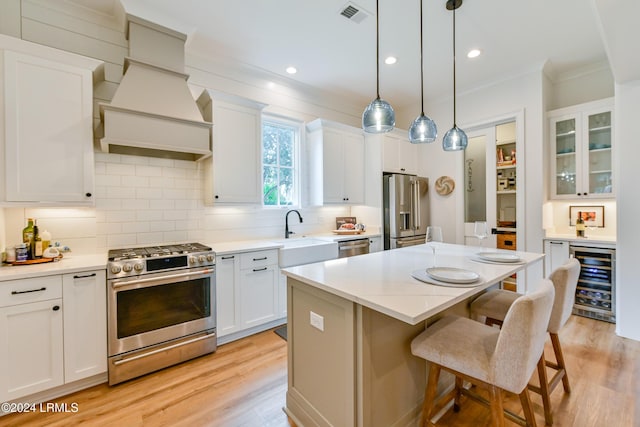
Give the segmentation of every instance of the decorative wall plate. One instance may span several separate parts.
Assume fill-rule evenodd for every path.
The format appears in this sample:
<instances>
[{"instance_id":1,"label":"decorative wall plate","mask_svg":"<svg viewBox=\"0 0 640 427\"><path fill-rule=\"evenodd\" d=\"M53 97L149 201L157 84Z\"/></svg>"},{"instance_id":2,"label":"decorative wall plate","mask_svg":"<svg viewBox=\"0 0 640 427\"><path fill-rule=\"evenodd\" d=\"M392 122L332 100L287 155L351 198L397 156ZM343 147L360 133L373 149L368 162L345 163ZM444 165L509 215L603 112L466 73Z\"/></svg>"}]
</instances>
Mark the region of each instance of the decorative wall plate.
<instances>
[{"instance_id":1,"label":"decorative wall plate","mask_svg":"<svg viewBox=\"0 0 640 427\"><path fill-rule=\"evenodd\" d=\"M455 182L451 177L447 176L440 176L435 182L435 188L437 193L444 196L450 194L454 190L455 186Z\"/></svg>"}]
</instances>

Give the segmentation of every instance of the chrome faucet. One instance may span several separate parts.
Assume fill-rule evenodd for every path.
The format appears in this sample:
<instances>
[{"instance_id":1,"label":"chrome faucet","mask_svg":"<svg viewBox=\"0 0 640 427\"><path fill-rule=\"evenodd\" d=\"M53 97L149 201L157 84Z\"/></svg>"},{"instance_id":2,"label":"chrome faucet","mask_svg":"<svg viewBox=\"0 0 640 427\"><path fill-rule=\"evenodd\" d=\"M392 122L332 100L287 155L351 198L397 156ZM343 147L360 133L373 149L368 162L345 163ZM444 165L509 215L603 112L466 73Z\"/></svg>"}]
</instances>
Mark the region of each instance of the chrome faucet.
<instances>
[{"instance_id":1,"label":"chrome faucet","mask_svg":"<svg viewBox=\"0 0 640 427\"><path fill-rule=\"evenodd\" d=\"M289 234L294 234L294 232L290 231L289 232L288 217L291 212L295 212L298 216L300 224L301 223L303 222L303 219L298 210L290 210L286 213L285 220L285 238L289 238Z\"/></svg>"}]
</instances>

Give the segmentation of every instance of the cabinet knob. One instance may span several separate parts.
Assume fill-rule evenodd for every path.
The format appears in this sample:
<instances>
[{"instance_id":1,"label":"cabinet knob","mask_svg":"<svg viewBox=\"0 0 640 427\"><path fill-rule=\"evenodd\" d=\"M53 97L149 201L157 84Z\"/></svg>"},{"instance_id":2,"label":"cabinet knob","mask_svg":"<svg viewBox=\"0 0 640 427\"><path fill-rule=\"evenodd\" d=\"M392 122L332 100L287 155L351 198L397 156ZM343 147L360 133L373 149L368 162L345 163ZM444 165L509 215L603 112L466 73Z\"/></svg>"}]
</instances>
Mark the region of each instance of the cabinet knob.
<instances>
[{"instance_id":1,"label":"cabinet knob","mask_svg":"<svg viewBox=\"0 0 640 427\"><path fill-rule=\"evenodd\" d=\"M53 306L52 310L54 311L58 311L60 308L60 306L58 305L54 305L56 306Z\"/></svg>"},{"instance_id":2,"label":"cabinet knob","mask_svg":"<svg viewBox=\"0 0 640 427\"><path fill-rule=\"evenodd\" d=\"M214 198L217 199L220 197L217 195L215 195Z\"/></svg>"},{"instance_id":3,"label":"cabinet knob","mask_svg":"<svg viewBox=\"0 0 640 427\"><path fill-rule=\"evenodd\" d=\"M87 192L86 194L85 192L85 196L89 198L92 197L92 193L91 192Z\"/></svg>"},{"instance_id":4,"label":"cabinet knob","mask_svg":"<svg viewBox=\"0 0 640 427\"><path fill-rule=\"evenodd\" d=\"M403 173L405 170L405 168L400 168L400 169Z\"/></svg>"}]
</instances>

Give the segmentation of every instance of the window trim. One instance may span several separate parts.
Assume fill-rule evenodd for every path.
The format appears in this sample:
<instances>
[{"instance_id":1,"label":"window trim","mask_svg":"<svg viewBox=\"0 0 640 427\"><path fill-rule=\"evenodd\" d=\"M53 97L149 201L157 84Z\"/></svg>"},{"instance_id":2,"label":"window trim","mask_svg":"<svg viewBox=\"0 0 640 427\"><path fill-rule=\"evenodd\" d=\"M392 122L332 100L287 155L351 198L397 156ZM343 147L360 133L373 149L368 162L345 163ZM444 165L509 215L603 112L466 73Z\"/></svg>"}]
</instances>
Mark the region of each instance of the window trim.
<instances>
[{"instance_id":1,"label":"window trim","mask_svg":"<svg viewBox=\"0 0 640 427\"><path fill-rule=\"evenodd\" d=\"M266 209L288 209L301 207L301 190L302 186L301 179L301 164L302 158L301 154L305 132L305 126L303 121L294 119L290 117L275 114L263 113L261 118L260 159L261 171L260 169L261 189L261 206ZM295 195L291 205L265 205L264 202L264 143L263 139L264 129L264 125L270 123L289 126L297 129L297 137L294 142L293 167L294 191Z\"/></svg>"}]
</instances>

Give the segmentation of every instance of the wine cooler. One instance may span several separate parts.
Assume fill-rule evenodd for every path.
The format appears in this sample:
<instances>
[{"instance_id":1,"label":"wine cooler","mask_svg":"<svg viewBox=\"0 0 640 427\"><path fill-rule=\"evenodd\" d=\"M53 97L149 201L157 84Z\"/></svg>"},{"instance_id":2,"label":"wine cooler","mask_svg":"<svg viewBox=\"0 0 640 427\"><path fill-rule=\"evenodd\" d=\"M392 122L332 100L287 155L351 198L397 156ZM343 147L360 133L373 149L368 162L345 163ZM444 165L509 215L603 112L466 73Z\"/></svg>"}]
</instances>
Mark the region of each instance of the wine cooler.
<instances>
[{"instance_id":1,"label":"wine cooler","mask_svg":"<svg viewBox=\"0 0 640 427\"><path fill-rule=\"evenodd\" d=\"M573 313L578 315L615 323L615 249L598 248L575 246L570 246L570 253L580 262L581 268L576 291Z\"/></svg>"}]
</instances>

